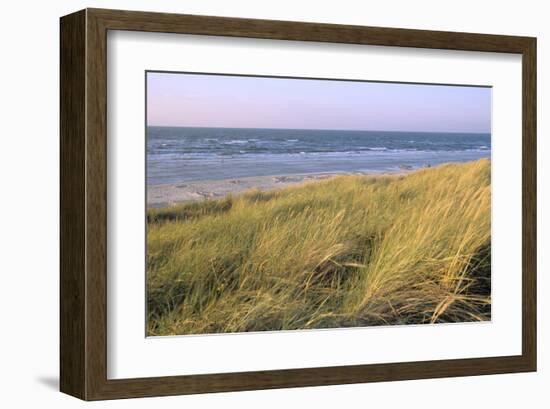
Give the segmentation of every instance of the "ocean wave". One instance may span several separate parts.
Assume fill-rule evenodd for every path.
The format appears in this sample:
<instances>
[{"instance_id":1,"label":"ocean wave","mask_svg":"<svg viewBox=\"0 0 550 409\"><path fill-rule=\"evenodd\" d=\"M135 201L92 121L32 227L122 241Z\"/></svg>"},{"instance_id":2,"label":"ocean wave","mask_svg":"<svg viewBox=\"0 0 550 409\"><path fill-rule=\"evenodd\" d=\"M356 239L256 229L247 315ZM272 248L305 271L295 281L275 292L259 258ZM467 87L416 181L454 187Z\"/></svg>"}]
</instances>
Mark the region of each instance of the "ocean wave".
<instances>
[{"instance_id":1,"label":"ocean wave","mask_svg":"<svg viewBox=\"0 0 550 409\"><path fill-rule=\"evenodd\" d=\"M355 150L343 151L339 150L329 151L291 151L259 149L242 149L226 150L222 149L214 150L207 149L199 151L178 151L158 149L148 149L147 154L148 158L160 159L165 158L166 160L177 159L185 159L224 158L243 157L258 158L283 157L325 157L329 158L334 157L353 157L360 156L376 158L392 157L397 155L420 156L425 155L432 156L454 154L479 152L485 154L490 151L490 148L484 149L477 148L467 149L449 149L435 150L429 149L425 150L413 148L398 149L382 148L371 148L359 150Z\"/></svg>"},{"instance_id":2,"label":"ocean wave","mask_svg":"<svg viewBox=\"0 0 550 409\"><path fill-rule=\"evenodd\" d=\"M242 140L236 139L234 140L224 141L223 144L228 145L238 145L247 144L248 142L248 140Z\"/></svg>"}]
</instances>

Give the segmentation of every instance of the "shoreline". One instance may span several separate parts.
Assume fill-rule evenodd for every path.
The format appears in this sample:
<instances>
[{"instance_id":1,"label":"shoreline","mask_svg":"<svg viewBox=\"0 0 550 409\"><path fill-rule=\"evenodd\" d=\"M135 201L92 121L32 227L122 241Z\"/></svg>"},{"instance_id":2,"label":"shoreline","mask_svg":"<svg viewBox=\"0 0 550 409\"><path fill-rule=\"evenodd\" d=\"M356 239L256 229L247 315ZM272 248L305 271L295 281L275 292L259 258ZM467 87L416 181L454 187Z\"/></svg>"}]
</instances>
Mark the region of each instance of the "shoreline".
<instances>
[{"instance_id":1,"label":"shoreline","mask_svg":"<svg viewBox=\"0 0 550 409\"><path fill-rule=\"evenodd\" d=\"M410 169L404 168L394 172L332 172L307 174L256 176L217 180L209 180L193 182L185 182L169 184L149 185L146 192L147 208L159 208L168 207L183 203L199 202L209 199L220 199L230 194L240 194L252 189L267 191L283 189L290 186L323 180L338 176L348 175L371 176L399 176L411 173L425 168Z\"/></svg>"}]
</instances>

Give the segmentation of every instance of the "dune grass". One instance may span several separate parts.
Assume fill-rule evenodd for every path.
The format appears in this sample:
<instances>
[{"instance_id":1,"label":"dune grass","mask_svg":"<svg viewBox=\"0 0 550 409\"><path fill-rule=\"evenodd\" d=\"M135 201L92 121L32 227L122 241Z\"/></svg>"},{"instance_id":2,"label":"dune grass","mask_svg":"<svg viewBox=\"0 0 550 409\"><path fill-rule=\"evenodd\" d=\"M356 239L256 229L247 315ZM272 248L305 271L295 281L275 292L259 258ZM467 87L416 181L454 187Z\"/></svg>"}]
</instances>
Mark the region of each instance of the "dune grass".
<instances>
[{"instance_id":1,"label":"dune grass","mask_svg":"<svg viewBox=\"0 0 550 409\"><path fill-rule=\"evenodd\" d=\"M405 176L341 176L271 192L251 191L235 197L181 205L164 209L152 209L148 212L147 261L148 335L165 335L326 328L380 325L480 321L489 320L491 308L490 287L490 161L482 160L463 164L450 164L418 171Z\"/></svg>"}]
</instances>

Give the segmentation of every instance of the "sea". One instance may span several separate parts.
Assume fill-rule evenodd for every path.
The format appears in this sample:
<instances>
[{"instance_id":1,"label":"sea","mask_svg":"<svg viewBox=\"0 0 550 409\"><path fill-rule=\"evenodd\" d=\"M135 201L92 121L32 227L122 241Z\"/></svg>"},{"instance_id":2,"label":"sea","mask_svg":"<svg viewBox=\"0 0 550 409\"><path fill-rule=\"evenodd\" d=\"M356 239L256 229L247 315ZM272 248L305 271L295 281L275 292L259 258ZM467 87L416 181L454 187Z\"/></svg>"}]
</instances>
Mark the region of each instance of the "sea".
<instances>
[{"instance_id":1,"label":"sea","mask_svg":"<svg viewBox=\"0 0 550 409\"><path fill-rule=\"evenodd\" d=\"M147 131L147 151L146 155L147 185L153 185L214 180L236 179L253 176L277 176L331 173L378 173L397 172L432 166L448 162L462 162L491 157L491 135L487 133L453 133L329 130L283 129L163 127L148 126Z\"/></svg>"}]
</instances>

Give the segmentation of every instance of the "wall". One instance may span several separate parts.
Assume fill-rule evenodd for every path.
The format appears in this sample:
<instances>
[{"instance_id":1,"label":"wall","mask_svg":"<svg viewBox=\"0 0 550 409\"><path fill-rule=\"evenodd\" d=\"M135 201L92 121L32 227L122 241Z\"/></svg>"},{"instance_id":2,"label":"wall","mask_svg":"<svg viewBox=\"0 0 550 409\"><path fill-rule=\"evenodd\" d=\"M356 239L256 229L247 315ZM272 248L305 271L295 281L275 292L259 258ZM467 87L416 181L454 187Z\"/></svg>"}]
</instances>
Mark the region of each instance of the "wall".
<instances>
[{"instance_id":1,"label":"wall","mask_svg":"<svg viewBox=\"0 0 550 409\"><path fill-rule=\"evenodd\" d=\"M549 110L550 82L545 73L550 71L550 27L544 1L464 1L454 3L437 1L394 1L376 2L340 0L336 2L285 0L266 2L240 0L140 1L54 0L46 2L20 0L4 4L1 23L2 59L0 81L0 93L2 106L1 185L3 190L2 211L2 276L0 301L2 308L0 351L2 393L0 399L4 407L39 405L63 408L85 406L82 402L57 392L58 354L58 173L58 57L58 17L84 7L99 7L290 20L538 36L538 68L539 158L550 155L550 143L543 137L550 129L550 119L542 115ZM550 322L547 317L550 301L539 296L539 373L327 387L119 401L94 403L94 407L197 407L219 406L230 407L279 407L304 405L329 408L340 405L368 404L373 407L461 408L467 405L474 407L545 407L550 399L546 389L550 382L550 358L545 348L549 338ZM539 182L539 295L550 292L550 280L544 274L550 266L542 250L549 247L549 217L540 210L548 206L550 190ZM545 181L549 175L550 162L539 160L539 181Z\"/></svg>"}]
</instances>

